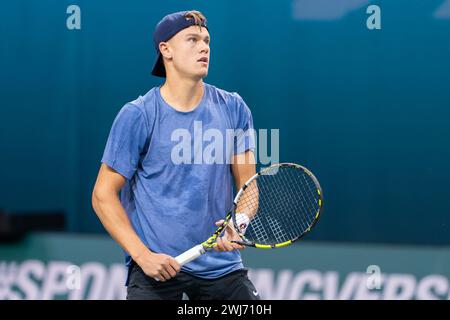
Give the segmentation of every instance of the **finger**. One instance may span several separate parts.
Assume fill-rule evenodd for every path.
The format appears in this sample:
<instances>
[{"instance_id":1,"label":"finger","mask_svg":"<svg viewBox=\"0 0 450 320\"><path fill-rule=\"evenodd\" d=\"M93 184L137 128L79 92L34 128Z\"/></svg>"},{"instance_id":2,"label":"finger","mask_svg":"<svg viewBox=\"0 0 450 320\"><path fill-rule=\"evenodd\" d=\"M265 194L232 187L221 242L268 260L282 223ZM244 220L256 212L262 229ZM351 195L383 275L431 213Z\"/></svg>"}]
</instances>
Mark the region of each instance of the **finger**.
<instances>
[{"instance_id":1,"label":"finger","mask_svg":"<svg viewBox=\"0 0 450 320\"><path fill-rule=\"evenodd\" d=\"M220 245L220 251L223 252L228 251L228 250L227 246L226 241L223 237L219 237L218 239L220 242L219 241Z\"/></svg>"},{"instance_id":2,"label":"finger","mask_svg":"<svg viewBox=\"0 0 450 320\"><path fill-rule=\"evenodd\" d=\"M172 267L176 272L177 273L181 271L181 267L179 263L178 263L176 259L172 258L169 262L171 267Z\"/></svg>"},{"instance_id":3,"label":"finger","mask_svg":"<svg viewBox=\"0 0 450 320\"><path fill-rule=\"evenodd\" d=\"M160 274L159 279L163 282L170 279L171 277L168 272L164 269L160 271Z\"/></svg>"},{"instance_id":4,"label":"finger","mask_svg":"<svg viewBox=\"0 0 450 320\"><path fill-rule=\"evenodd\" d=\"M225 220L221 219L221 220L215 222L215 225L218 226L222 225L223 224Z\"/></svg>"},{"instance_id":5,"label":"finger","mask_svg":"<svg viewBox=\"0 0 450 320\"><path fill-rule=\"evenodd\" d=\"M242 250L245 249L245 246L241 245L237 243L231 242L231 246L232 245L234 249Z\"/></svg>"},{"instance_id":6,"label":"finger","mask_svg":"<svg viewBox=\"0 0 450 320\"><path fill-rule=\"evenodd\" d=\"M172 264L173 263L172 260L175 260L171 258L169 261L168 266L167 264L165 270L168 272L171 277L172 278L176 276L177 274L176 266L175 268ZM176 264L176 261L175 262Z\"/></svg>"},{"instance_id":7,"label":"finger","mask_svg":"<svg viewBox=\"0 0 450 320\"><path fill-rule=\"evenodd\" d=\"M214 250L220 252L222 252L224 250L222 242L222 240L220 237L216 239L216 245L214 246Z\"/></svg>"},{"instance_id":8,"label":"finger","mask_svg":"<svg viewBox=\"0 0 450 320\"><path fill-rule=\"evenodd\" d=\"M167 271L167 272L170 276L170 278L172 278L176 276L177 272L171 265L168 265L165 270Z\"/></svg>"},{"instance_id":9,"label":"finger","mask_svg":"<svg viewBox=\"0 0 450 320\"><path fill-rule=\"evenodd\" d=\"M226 239L222 238L221 241L222 239L222 243L224 250L225 251L230 251L234 250L234 249L231 242Z\"/></svg>"}]
</instances>

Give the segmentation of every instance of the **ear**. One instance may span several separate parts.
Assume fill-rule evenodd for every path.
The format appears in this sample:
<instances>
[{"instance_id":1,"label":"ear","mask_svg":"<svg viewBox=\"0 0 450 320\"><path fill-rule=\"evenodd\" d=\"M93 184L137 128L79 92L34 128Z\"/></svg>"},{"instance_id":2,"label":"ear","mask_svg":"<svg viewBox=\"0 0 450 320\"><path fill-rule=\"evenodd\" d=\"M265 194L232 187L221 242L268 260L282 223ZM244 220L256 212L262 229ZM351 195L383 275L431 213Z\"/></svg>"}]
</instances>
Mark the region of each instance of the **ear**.
<instances>
[{"instance_id":1,"label":"ear","mask_svg":"<svg viewBox=\"0 0 450 320\"><path fill-rule=\"evenodd\" d=\"M161 42L159 45L159 49L163 57L167 59L171 59L172 57L172 49L169 44L168 42Z\"/></svg>"}]
</instances>

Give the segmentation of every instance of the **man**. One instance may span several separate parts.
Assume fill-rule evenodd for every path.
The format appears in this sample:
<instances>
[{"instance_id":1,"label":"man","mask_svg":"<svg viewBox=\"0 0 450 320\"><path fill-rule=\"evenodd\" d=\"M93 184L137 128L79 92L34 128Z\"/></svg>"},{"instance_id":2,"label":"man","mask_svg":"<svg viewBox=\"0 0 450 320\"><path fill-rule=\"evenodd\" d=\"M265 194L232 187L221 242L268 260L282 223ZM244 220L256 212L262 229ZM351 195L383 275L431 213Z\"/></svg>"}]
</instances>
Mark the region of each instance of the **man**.
<instances>
[{"instance_id":1,"label":"man","mask_svg":"<svg viewBox=\"0 0 450 320\"><path fill-rule=\"evenodd\" d=\"M259 299L258 293L248 278L238 250L244 247L229 241L240 239L232 228L227 228L223 236L217 240L216 249L181 267L174 258L193 246L207 239L232 205L233 179L238 189L255 173L254 136L246 134L236 135L234 147L217 148L212 152L201 133L218 133L225 138L229 129L245 132L253 129L252 117L249 109L238 94L230 93L203 82L208 73L210 54L210 37L205 17L199 11L185 11L167 15L157 24L153 37L158 56L151 74L167 78L162 86L153 88L149 92L124 106L115 119L108 139L92 197L93 208L106 229L126 252L126 261L129 268L127 283L127 299L181 299L184 292L191 299ZM190 138L187 148L180 148L180 138Z\"/></svg>"}]
</instances>

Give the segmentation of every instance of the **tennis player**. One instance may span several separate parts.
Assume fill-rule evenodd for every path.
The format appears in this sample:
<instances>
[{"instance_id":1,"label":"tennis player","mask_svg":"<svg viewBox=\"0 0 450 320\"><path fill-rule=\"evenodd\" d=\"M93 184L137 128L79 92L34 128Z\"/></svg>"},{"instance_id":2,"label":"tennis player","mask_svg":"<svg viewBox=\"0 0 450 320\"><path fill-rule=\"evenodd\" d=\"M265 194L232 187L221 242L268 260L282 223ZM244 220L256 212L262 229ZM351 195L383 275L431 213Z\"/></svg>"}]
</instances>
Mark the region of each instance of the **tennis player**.
<instances>
[{"instance_id":1,"label":"tennis player","mask_svg":"<svg viewBox=\"0 0 450 320\"><path fill-rule=\"evenodd\" d=\"M239 251L243 246L229 242L240 238L230 227L218 241L214 250L181 267L174 258L193 246L206 240L232 206L233 196L233 181L237 190L255 173L254 138L253 134L236 134L232 147L217 148L212 152L210 143L222 137L225 145L228 130L248 133L254 128L251 112L240 96L204 83L203 78L207 77L210 58L210 37L206 18L199 11L183 11L167 15L156 26L153 36L157 57L152 74L166 79L164 83L122 107L115 119L106 144L101 165L92 196L93 208L106 229L125 251L128 269L127 284L127 299L181 299L184 292L190 300L203 299L260 299L259 294L249 279Z\"/></svg>"}]
</instances>

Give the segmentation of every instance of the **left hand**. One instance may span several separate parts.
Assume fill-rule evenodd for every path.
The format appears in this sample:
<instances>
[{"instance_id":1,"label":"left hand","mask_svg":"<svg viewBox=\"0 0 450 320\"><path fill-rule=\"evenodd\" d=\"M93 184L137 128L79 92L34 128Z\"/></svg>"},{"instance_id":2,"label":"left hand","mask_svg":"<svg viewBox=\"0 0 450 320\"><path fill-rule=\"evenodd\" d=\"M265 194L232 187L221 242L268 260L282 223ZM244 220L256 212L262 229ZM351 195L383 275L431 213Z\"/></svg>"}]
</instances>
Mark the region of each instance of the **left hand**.
<instances>
[{"instance_id":1,"label":"left hand","mask_svg":"<svg viewBox=\"0 0 450 320\"><path fill-rule=\"evenodd\" d=\"M225 231L222 237L218 237L216 241L217 245L215 247L214 245L214 250L220 252L225 252L232 251L237 249L242 250L246 247L235 243L230 242L233 241L242 241L241 237L238 234L234 229L234 228L228 225L225 229ZM221 225L224 221L225 220L220 220L215 223L217 227L218 226Z\"/></svg>"}]
</instances>

